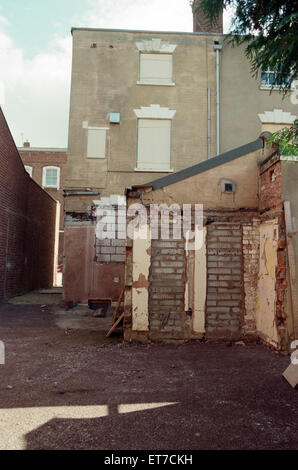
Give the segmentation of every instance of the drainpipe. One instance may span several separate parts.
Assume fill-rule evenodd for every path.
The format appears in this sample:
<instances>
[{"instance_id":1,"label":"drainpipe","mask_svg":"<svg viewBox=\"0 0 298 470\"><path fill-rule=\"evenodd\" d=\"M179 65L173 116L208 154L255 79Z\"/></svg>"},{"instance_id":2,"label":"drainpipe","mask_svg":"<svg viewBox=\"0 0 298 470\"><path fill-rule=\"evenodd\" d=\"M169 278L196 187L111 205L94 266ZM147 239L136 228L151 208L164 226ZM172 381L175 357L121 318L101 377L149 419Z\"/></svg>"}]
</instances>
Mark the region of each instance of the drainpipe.
<instances>
[{"instance_id":1,"label":"drainpipe","mask_svg":"<svg viewBox=\"0 0 298 470\"><path fill-rule=\"evenodd\" d=\"M214 44L214 49L216 52L216 123L217 121L216 128L216 142L217 140L216 147L216 154L219 155L220 151L220 73L219 68L220 64L219 53L222 49L222 45L215 41Z\"/></svg>"},{"instance_id":2,"label":"drainpipe","mask_svg":"<svg viewBox=\"0 0 298 470\"><path fill-rule=\"evenodd\" d=\"M212 158L211 157L211 90L209 87L207 90L207 100L208 118L208 127L207 131L208 141L208 159Z\"/></svg>"}]
</instances>

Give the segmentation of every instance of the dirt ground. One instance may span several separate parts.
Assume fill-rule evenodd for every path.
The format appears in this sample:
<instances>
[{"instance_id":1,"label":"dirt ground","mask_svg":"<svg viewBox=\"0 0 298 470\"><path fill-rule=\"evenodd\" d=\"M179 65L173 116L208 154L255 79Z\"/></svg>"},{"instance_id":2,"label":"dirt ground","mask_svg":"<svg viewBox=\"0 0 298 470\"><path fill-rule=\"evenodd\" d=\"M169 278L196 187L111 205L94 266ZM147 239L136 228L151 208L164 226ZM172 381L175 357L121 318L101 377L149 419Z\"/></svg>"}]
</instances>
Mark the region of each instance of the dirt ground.
<instances>
[{"instance_id":1,"label":"dirt ground","mask_svg":"<svg viewBox=\"0 0 298 470\"><path fill-rule=\"evenodd\" d=\"M6 364L0 366L0 449L74 449L133 450L256 449L298 449L298 391L291 388L281 375L289 363L289 357L283 356L259 344L235 345L229 346L224 343L147 344L125 344L117 335L106 341L105 334L112 319L91 317L83 308L66 312L53 305L46 306L15 303L0 305L0 340L6 344Z\"/></svg>"}]
</instances>

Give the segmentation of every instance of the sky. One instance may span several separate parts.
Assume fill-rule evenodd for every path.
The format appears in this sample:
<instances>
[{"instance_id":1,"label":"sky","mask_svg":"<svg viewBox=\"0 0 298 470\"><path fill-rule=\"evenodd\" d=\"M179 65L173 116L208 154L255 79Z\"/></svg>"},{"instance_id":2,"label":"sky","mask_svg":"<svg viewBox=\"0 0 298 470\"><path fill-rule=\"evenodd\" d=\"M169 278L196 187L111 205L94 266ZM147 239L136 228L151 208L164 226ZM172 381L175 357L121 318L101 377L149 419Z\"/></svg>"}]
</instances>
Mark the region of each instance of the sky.
<instances>
[{"instance_id":1,"label":"sky","mask_svg":"<svg viewBox=\"0 0 298 470\"><path fill-rule=\"evenodd\" d=\"M0 0L0 103L17 146L21 146L28 139L33 147L67 147L72 47L71 27L111 28L162 31L192 31L192 13L188 0L12 0ZM230 15L226 15L224 21L227 30Z\"/></svg>"}]
</instances>

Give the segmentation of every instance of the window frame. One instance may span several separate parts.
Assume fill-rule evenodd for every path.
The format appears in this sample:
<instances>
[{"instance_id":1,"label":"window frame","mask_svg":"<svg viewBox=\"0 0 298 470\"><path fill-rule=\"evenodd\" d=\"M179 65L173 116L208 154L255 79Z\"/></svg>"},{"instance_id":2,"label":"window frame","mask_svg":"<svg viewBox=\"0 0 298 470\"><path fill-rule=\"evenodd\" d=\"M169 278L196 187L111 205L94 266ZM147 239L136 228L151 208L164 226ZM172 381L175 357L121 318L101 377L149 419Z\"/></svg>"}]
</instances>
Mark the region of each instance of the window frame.
<instances>
[{"instance_id":1,"label":"window frame","mask_svg":"<svg viewBox=\"0 0 298 470\"><path fill-rule=\"evenodd\" d=\"M60 175L61 171L60 167L56 166L44 166L42 172L42 184L43 188L48 188L60 190ZM56 170L57 172L57 185L50 185L46 184L47 170Z\"/></svg>"},{"instance_id":2,"label":"window frame","mask_svg":"<svg viewBox=\"0 0 298 470\"><path fill-rule=\"evenodd\" d=\"M260 85L260 89L263 90L281 90L285 87L283 86L267 84L262 82L262 78L263 74L267 74L269 79L270 74L276 76L281 75L280 73L272 69L266 69L268 70L261 71L261 75L260 79L261 79ZM291 83L290 88L293 89L293 83Z\"/></svg>"}]
</instances>

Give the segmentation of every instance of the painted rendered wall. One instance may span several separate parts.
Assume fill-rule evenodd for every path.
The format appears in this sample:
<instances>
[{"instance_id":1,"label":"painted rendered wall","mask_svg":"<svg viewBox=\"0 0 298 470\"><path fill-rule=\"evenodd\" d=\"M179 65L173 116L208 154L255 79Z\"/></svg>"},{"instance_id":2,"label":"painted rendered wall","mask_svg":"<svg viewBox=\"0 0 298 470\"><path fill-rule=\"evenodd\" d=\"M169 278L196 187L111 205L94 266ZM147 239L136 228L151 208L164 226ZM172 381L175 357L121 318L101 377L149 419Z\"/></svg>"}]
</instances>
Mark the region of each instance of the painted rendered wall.
<instances>
[{"instance_id":1,"label":"painted rendered wall","mask_svg":"<svg viewBox=\"0 0 298 470\"><path fill-rule=\"evenodd\" d=\"M101 190L103 195L122 192L132 184L140 184L158 177L163 174L147 172L143 173L135 172L137 144L137 118L133 110L154 104L176 110L172 125L171 167L176 171L206 159L207 155L207 89L212 88L211 114L212 122L211 131L212 153L215 153L215 54L212 43L219 38L215 35L185 34L97 30L73 30L73 57L69 133L69 150L66 187L93 187ZM139 53L136 43L144 40L150 40L156 37L178 46L173 53L173 79L175 86L138 85ZM86 159L87 139L87 129L82 128L85 121L91 126L108 127L107 136L107 159ZM121 112L121 124L109 124L109 112ZM94 42L98 47L90 47Z\"/></svg>"},{"instance_id":2,"label":"painted rendered wall","mask_svg":"<svg viewBox=\"0 0 298 470\"><path fill-rule=\"evenodd\" d=\"M149 272L151 261L151 242L148 228L147 233L147 239L137 239L133 240L133 255L132 274L133 278L132 291L132 302L133 306L132 319L132 329L135 331L148 331L149 327L148 306Z\"/></svg>"},{"instance_id":3,"label":"painted rendered wall","mask_svg":"<svg viewBox=\"0 0 298 470\"><path fill-rule=\"evenodd\" d=\"M281 162L282 168L282 196L284 201L289 201L291 210L292 221L292 233L291 237L294 250L295 257L296 271L296 299L298 296L298 230L298 190L297 192L298 184L298 162L283 161ZM295 320L296 326L298 323L298 313L296 310L295 314L296 322Z\"/></svg>"},{"instance_id":4,"label":"painted rendered wall","mask_svg":"<svg viewBox=\"0 0 298 470\"><path fill-rule=\"evenodd\" d=\"M260 259L259 270L258 293L258 300L256 314L257 331L269 342L275 346L277 346L279 342L279 338L276 323L275 311L276 297L276 275L277 259L278 237L278 223L275 219L261 224L260 227Z\"/></svg>"},{"instance_id":5,"label":"painted rendered wall","mask_svg":"<svg viewBox=\"0 0 298 470\"><path fill-rule=\"evenodd\" d=\"M173 203L181 205L189 203L196 204L202 204L210 209L218 209L222 207L227 209L248 208L258 208L258 161L264 159L262 150L259 150L204 172L188 178L187 181L183 180L157 190L145 193L143 197L144 203L157 203L162 202L170 205ZM231 194L224 194L220 191L219 182L223 178L232 179L237 185L237 189L235 195Z\"/></svg>"},{"instance_id":6,"label":"painted rendered wall","mask_svg":"<svg viewBox=\"0 0 298 470\"><path fill-rule=\"evenodd\" d=\"M289 97L283 99L282 94L277 91L264 90L260 89L260 75L256 80L251 74L250 69L250 65L245 55L243 46L234 48L224 41L221 53L221 68L220 72L221 76L221 145L220 151L223 152L234 148L254 139L259 136L262 130L262 125L260 120L257 115L266 111L272 111L276 108L291 112L293 115L297 115L297 105L292 104Z\"/></svg>"},{"instance_id":7,"label":"painted rendered wall","mask_svg":"<svg viewBox=\"0 0 298 470\"><path fill-rule=\"evenodd\" d=\"M196 250L194 253L194 270L193 293L193 321L192 326L195 333L205 333L205 315L206 303L207 281L207 261L206 240L207 230L205 226L204 228L203 245L200 250Z\"/></svg>"}]
</instances>

